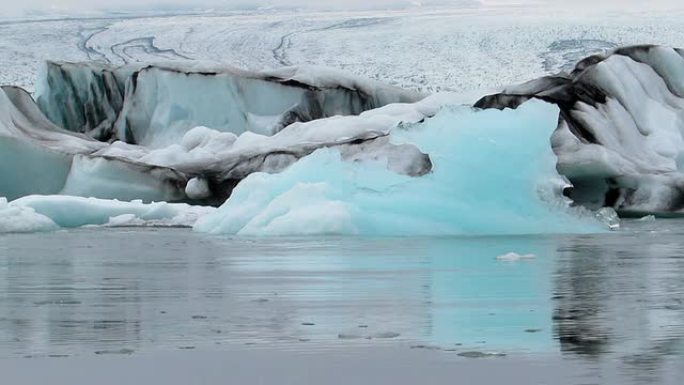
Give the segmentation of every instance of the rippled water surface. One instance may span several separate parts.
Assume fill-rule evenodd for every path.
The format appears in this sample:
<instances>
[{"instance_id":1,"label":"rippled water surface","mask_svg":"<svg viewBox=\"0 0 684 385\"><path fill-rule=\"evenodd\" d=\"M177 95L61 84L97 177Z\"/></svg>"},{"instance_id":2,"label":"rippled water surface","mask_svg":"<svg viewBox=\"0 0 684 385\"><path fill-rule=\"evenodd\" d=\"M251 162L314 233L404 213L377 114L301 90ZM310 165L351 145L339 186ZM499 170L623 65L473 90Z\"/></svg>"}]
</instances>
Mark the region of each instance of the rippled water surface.
<instances>
[{"instance_id":1,"label":"rippled water surface","mask_svg":"<svg viewBox=\"0 0 684 385\"><path fill-rule=\"evenodd\" d=\"M0 358L83 356L143 353L164 350L189 350L229 345L290 351L343 351L348 347L379 345L466 358L494 353L514 357L534 357L586 367L614 369L635 382L684 384L684 220L659 220L655 222L628 222L621 232L591 236L550 236L451 238L285 238L257 239L212 237L181 229L94 229L52 233L0 236ZM500 261L496 257L509 252L535 255L535 259Z\"/></svg>"}]
</instances>

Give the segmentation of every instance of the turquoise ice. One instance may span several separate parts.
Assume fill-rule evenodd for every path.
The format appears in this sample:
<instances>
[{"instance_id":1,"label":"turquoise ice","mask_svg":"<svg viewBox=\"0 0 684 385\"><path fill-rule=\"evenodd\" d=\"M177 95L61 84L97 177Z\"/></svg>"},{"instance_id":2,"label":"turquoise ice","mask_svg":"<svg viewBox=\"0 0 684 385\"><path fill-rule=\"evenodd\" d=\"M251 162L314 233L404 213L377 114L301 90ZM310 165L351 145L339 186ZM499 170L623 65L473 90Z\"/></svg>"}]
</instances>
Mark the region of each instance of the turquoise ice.
<instances>
[{"instance_id":1,"label":"turquoise ice","mask_svg":"<svg viewBox=\"0 0 684 385\"><path fill-rule=\"evenodd\" d=\"M243 180L234 191L231 197L219 210L200 219L195 225L195 230L204 232L247 235L303 235L326 234L399 235L447 235L581 233L604 231L597 222L570 210L561 193L566 183L555 169L556 160L548 140L557 124L558 108L535 100L516 110L475 110L468 107L448 107L422 123L397 127L390 133L393 143L412 143L430 156L433 163L433 173L417 178L395 174L380 162L363 164L343 161L338 151L333 149L320 149L279 174L255 173Z\"/></svg>"}]
</instances>

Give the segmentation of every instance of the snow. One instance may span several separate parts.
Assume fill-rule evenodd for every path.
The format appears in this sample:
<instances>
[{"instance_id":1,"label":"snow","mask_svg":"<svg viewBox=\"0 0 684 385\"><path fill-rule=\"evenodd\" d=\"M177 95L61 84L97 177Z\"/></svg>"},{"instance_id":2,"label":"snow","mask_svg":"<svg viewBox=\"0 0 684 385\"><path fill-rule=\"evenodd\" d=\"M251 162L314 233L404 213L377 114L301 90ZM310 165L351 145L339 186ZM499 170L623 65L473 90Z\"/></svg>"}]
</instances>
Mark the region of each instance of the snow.
<instances>
[{"instance_id":1,"label":"snow","mask_svg":"<svg viewBox=\"0 0 684 385\"><path fill-rule=\"evenodd\" d=\"M432 173L418 177L397 174L378 162L355 163L343 161L338 149L321 149L277 174L253 173L239 184L228 201L215 212L199 219L193 229L203 232L248 235L360 234L365 235L457 235L490 234L562 233L601 231L601 225L591 218L580 218L570 211L560 196L560 190L566 185L555 169L555 160L547 139L557 124L558 108L541 102L530 102L515 110L500 111L496 110L476 111L466 107L446 107L425 122L401 127L392 131L390 141L396 143L412 143L422 151L429 153L434 165Z\"/></svg>"}]
</instances>

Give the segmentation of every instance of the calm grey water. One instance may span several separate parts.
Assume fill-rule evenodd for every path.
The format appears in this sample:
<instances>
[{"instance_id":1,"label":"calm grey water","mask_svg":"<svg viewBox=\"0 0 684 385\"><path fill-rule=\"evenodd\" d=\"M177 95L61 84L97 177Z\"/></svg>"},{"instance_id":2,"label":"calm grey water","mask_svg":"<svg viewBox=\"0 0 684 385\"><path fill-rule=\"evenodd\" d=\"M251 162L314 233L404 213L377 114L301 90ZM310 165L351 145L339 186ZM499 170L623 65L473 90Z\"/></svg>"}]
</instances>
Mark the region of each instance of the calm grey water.
<instances>
[{"instance_id":1,"label":"calm grey water","mask_svg":"<svg viewBox=\"0 0 684 385\"><path fill-rule=\"evenodd\" d=\"M636 383L684 384L684 221L660 220L653 222L628 222L621 232L587 236L483 237L463 238L297 238L251 239L208 236L181 229L91 229L42 234L0 235L0 359L127 354L241 345L254 349L328 352L373 345L462 357L495 352L511 357L528 357L616 372ZM535 255L536 259L513 262L498 261L495 257L510 252Z\"/></svg>"}]
</instances>

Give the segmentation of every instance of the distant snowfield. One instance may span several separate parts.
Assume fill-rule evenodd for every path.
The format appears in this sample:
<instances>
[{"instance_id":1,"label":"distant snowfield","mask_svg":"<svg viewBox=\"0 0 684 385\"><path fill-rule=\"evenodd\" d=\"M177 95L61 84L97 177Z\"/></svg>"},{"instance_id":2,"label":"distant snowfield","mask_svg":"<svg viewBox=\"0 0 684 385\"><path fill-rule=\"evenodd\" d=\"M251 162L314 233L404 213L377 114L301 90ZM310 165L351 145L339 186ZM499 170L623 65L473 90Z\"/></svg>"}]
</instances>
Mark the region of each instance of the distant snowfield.
<instances>
[{"instance_id":1,"label":"distant snowfield","mask_svg":"<svg viewBox=\"0 0 684 385\"><path fill-rule=\"evenodd\" d=\"M572 67L577 60L590 54L621 45L643 44L684 45L684 6L648 11L564 10L558 7L489 5L480 8L442 9L416 9L403 11L270 13L94 18L0 22L0 83L18 85L32 90L40 66L46 59L71 61L100 60L113 63L189 59L217 61L245 69L267 69L287 65L310 64L330 66L399 86L424 91L449 90L464 92L494 89Z\"/></svg>"}]
</instances>

